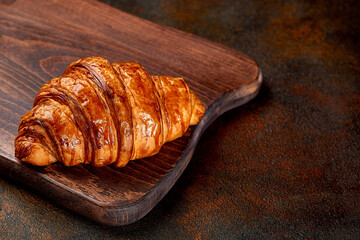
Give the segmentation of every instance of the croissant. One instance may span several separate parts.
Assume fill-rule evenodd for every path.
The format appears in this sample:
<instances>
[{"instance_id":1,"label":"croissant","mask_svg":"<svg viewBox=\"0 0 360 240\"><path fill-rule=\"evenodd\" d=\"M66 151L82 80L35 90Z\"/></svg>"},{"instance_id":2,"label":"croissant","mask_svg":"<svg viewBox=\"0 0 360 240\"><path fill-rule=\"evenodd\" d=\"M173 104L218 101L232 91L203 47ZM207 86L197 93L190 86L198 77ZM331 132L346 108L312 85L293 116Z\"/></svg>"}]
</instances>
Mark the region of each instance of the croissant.
<instances>
[{"instance_id":1,"label":"croissant","mask_svg":"<svg viewBox=\"0 0 360 240\"><path fill-rule=\"evenodd\" d=\"M22 161L39 166L45 166L58 161L67 166L72 166L82 163L100 167L105 165L112 164L116 167L123 167L131 160L147 157L158 153L163 144L182 136L190 126L198 123L205 111L204 105L189 88L183 79L166 76L150 76L140 64L131 62L110 64L106 59L99 57L87 57L72 63L59 78L55 78L43 85L35 98L33 108L21 118L18 131L18 135L15 140L15 156Z\"/></svg>"}]
</instances>

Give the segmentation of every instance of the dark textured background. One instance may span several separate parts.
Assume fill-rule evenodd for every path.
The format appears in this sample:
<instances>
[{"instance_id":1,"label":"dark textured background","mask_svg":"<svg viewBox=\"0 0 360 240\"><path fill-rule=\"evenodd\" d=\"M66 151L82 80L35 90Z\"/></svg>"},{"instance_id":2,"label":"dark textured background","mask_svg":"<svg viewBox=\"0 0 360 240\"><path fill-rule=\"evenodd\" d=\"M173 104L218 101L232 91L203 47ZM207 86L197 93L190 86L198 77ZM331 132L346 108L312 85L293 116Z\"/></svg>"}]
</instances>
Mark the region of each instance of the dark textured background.
<instances>
[{"instance_id":1,"label":"dark textured background","mask_svg":"<svg viewBox=\"0 0 360 240\"><path fill-rule=\"evenodd\" d=\"M258 97L247 105L227 112L213 123L202 137L189 165L172 190L146 217L134 224L123 227L111 227L103 226L56 206L8 179L0 177L0 239L125 239L131 238L142 239L256 239L260 238L281 239L286 238L309 239L359 239L360 233L360 71L360 1L229 1L212 0L208 1L107 1L103 0L108 4L154 22L170 26L207 38L248 54L258 62L264 73L264 84Z\"/></svg>"}]
</instances>

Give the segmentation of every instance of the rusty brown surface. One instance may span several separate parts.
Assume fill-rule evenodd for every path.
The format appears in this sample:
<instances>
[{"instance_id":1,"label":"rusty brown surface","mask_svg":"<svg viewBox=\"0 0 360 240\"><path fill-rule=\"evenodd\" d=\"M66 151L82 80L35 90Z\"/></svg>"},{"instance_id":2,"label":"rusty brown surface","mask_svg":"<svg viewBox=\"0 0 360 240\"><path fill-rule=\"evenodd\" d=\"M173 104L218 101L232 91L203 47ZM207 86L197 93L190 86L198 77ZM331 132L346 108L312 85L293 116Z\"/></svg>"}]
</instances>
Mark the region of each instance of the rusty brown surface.
<instances>
[{"instance_id":1,"label":"rusty brown surface","mask_svg":"<svg viewBox=\"0 0 360 240\"><path fill-rule=\"evenodd\" d=\"M204 134L186 171L166 197L141 221L125 227L108 227L97 224L52 204L8 179L0 178L0 239L18 238L39 239L74 239L99 239L105 237L112 239L130 238L143 239L241 239L282 238L311 239L357 239L360 234L360 74L360 22L358 1L212 1L159 1L105 1L121 9L152 21L187 31L221 43L248 54L258 62L264 73L264 85L258 97L247 105L230 111L216 120Z\"/></svg>"}]
</instances>

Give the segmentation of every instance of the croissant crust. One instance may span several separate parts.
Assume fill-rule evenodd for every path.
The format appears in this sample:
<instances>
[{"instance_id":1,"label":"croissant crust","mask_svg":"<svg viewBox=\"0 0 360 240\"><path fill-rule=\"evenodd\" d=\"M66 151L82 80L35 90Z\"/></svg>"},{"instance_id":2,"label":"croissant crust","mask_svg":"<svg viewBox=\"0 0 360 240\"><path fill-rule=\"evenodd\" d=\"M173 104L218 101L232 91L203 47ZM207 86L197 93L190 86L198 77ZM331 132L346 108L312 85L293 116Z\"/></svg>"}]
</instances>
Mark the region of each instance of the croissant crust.
<instances>
[{"instance_id":1,"label":"croissant crust","mask_svg":"<svg viewBox=\"0 0 360 240\"><path fill-rule=\"evenodd\" d=\"M205 112L205 107L188 86L182 78L176 78L168 76L151 76L140 64L131 62L110 64L106 59L99 57L87 57L72 63L59 78L55 78L44 84L35 98L33 108L21 118L18 131L18 135L15 140L15 156L20 160L39 166L45 166L58 161L67 166L73 166L81 163L101 166L112 164L116 167L123 167L131 160L147 157L158 153L164 143L180 137L185 133L189 126L197 124Z\"/></svg>"}]
</instances>

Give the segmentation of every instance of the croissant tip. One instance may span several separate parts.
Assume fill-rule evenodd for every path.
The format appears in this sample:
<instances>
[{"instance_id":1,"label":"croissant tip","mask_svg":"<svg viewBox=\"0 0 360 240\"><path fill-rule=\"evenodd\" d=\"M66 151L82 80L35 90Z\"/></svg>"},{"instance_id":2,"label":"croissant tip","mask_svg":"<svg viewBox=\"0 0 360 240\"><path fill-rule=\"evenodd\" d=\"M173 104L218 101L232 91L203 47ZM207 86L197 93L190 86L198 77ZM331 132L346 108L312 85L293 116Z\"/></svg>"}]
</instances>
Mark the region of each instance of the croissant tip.
<instances>
[{"instance_id":1,"label":"croissant tip","mask_svg":"<svg viewBox=\"0 0 360 240\"><path fill-rule=\"evenodd\" d=\"M197 97L193 91L189 91L191 92L192 101L194 102L193 105L193 109L190 121L190 125L196 125L202 118L206 110L206 108L205 106L198 97Z\"/></svg>"},{"instance_id":2,"label":"croissant tip","mask_svg":"<svg viewBox=\"0 0 360 240\"><path fill-rule=\"evenodd\" d=\"M32 141L28 139L24 139L24 137L20 138L22 139L16 139L15 142L15 157L20 160L37 166L44 166L49 165L57 161L55 157L46 150L44 146L34 141Z\"/></svg>"},{"instance_id":3,"label":"croissant tip","mask_svg":"<svg viewBox=\"0 0 360 240\"><path fill-rule=\"evenodd\" d=\"M29 141L22 140L16 139L15 142L15 156L16 158L21 160L24 159L30 155L32 150L32 146Z\"/></svg>"}]
</instances>

